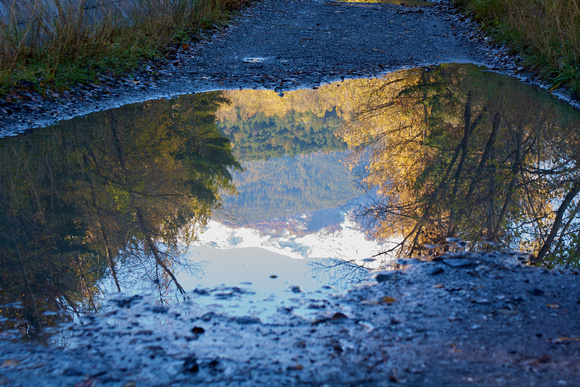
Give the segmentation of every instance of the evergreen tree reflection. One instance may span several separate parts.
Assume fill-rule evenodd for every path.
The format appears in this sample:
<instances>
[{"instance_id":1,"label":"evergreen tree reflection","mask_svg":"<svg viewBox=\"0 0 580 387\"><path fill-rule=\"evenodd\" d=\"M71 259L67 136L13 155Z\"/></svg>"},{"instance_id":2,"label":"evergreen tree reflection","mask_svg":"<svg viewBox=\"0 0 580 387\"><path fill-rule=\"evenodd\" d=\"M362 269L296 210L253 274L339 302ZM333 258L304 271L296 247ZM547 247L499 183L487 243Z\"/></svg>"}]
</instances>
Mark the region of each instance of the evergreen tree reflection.
<instances>
[{"instance_id":1,"label":"evergreen tree reflection","mask_svg":"<svg viewBox=\"0 0 580 387\"><path fill-rule=\"evenodd\" d=\"M175 269L189 266L180 253L195 238L200 226L206 223L213 209L220 204L219 190L232 190L230 170L240 168L232 154L229 140L222 135L215 124L215 111L224 100L218 92L168 101L156 101L108 111L15 138L3 140L0 146L0 303L6 327L21 326L31 334L40 328L71 317L67 311L79 314L99 310L102 279L110 275L115 290L122 291L135 284L123 283L130 277L122 274L129 271L142 282L155 283L160 300L165 300L173 286L179 293L184 291L174 275Z\"/></svg>"}]
</instances>

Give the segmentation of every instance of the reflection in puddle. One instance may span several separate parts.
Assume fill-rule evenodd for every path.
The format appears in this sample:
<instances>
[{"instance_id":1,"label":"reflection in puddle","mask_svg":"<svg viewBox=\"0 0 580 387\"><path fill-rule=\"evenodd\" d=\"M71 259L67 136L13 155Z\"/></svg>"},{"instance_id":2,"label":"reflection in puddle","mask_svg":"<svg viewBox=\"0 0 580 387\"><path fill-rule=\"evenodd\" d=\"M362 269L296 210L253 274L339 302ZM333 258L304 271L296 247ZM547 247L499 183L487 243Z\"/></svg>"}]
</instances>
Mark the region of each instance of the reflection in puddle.
<instances>
[{"instance_id":1,"label":"reflection in puddle","mask_svg":"<svg viewBox=\"0 0 580 387\"><path fill-rule=\"evenodd\" d=\"M577 111L514 79L486 72L472 65L449 65L396 72L379 79L358 79L285 93L283 97L273 92L251 90L215 92L128 106L92 115L0 142L0 268L3 337L26 333L102 309L110 292L146 292L167 303L184 292L194 301L216 311L232 305L240 314L255 314L305 300L325 284L341 287L368 277L367 267L386 265L398 256L429 255L448 248L466 249L505 248L528 251L540 262L578 265L580 224L578 215L580 184L578 173L580 120Z\"/></svg>"},{"instance_id":2,"label":"reflection in puddle","mask_svg":"<svg viewBox=\"0 0 580 387\"><path fill-rule=\"evenodd\" d=\"M447 240L463 240L469 249L481 249L493 243L534 254L533 261L538 263L549 257L552 262L578 265L580 220L578 216L580 184L579 112L513 79L484 72L474 66L456 65L443 65L434 68L391 74L391 83L375 86L365 91L364 104L359 104L343 132L343 137L351 147L371 146L374 153L367 167L366 185L378 189L379 200L363 212L378 221L378 236L386 238L398 237L401 241L395 250L400 254L410 256L440 251Z\"/></svg>"},{"instance_id":3,"label":"reflection in puddle","mask_svg":"<svg viewBox=\"0 0 580 387\"><path fill-rule=\"evenodd\" d=\"M164 299L175 290L184 292L174 273L176 268L196 270L195 263L184 260L181 245L192 241L219 201L220 191L231 190L231 170L240 167L232 155L230 143L214 124L214 112L223 100L217 92L197 97L188 107L165 103L134 105L78 119L20 137L2 140L0 158L0 235L2 267L1 305L21 301L21 308L2 308L7 326L35 332L42 326L69 319L71 312L78 315L97 311L102 308L105 277L112 291L124 291L139 286L153 286L160 299Z\"/></svg>"}]
</instances>

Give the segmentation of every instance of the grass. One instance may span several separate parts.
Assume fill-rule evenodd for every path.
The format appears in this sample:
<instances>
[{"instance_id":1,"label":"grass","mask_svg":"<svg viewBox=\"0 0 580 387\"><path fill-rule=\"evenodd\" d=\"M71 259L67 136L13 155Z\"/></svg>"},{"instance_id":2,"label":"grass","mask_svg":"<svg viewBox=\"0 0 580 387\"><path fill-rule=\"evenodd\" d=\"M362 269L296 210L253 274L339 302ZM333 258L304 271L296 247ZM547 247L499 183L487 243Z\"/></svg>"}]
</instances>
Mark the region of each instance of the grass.
<instances>
[{"instance_id":1,"label":"grass","mask_svg":"<svg viewBox=\"0 0 580 387\"><path fill-rule=\"evenodd\" d=\"M566 87L574 97L580 96L580 0L455 0L456 4L464 11L472 14L495 39L500 43L506 44L514 52L522 54L524 61L523 65L536 71L555 88Z\"/></svg>"},{"instance_id":2,"label":"grass","mask_svg":"<svg viewBox=\"0 0 580 387\"><path fill-rule=\"evenodd\" d=\"M96 82L100 74L124 74L145 59L162 57L166 48L188 40L199 31L226 20L232 12L240 8L247 0L100 0L101 6L91 8L87 0L13 0L8 5L8 16L3 18L0 13L0 95L14 89L31 89L42 92L48 89L65 89L79 83Z\"/></svg>"}]
</instances>

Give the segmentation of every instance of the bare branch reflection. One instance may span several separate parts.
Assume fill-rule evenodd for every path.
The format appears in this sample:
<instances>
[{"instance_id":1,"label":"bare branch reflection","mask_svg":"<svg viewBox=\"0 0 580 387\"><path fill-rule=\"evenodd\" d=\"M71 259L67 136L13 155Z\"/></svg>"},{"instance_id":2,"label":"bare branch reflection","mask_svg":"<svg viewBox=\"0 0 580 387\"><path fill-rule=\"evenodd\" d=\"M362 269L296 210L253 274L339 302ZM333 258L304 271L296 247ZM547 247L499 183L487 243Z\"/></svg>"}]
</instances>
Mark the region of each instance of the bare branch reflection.
<instances>
[{"instance_id":1,"label":"bare branch reflection","mask_svg":"<svg viewBox=\"0 0 580 387\"><path fill-rule=\"evenodd\" d=\"M580 189L580 134L580 115L577 111L530 87L509 78L483 71L474 66L452 65L406 71L405 77L398 73L392 76L393 80L378 87L370 87L342 131L342 136L351 147L372 148L373 155L367 169L366 186L377 191L378 199L360 213L378 221L377 236L397 241L397 247L384 253L396 252L402 256L418 256L430 250L427 246L445 246L449 239L463 240L467 249L479 242L489 242L488 247L503 246L513 249L533 252L535 263L579 265L580 220L577 215Z\"/></svg>"}]
</instances>

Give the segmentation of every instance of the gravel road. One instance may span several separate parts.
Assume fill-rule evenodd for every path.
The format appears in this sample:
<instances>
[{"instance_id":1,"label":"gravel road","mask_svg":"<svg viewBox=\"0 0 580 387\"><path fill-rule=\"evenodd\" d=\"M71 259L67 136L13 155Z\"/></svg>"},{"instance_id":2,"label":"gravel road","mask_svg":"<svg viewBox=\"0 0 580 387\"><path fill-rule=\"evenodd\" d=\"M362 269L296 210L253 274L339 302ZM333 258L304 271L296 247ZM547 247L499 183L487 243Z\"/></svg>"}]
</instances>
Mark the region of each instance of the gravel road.
<instances>
[{"instance_id":1,"label":"gravel road","mask_svg":"<svg viewBox=\"0 0 580 387\"><path fill-rule=\"evenodd\" d=\"M431 262L405 260L398 271L381 273L375 281L329 299L317 299L315 294L298 293L293 305L286 304L266 320L253 316L229 316L205 310L198 305L197 298L211 295L190 294L188 300L171 306L159 306L150 298L117 296L111 300L112 308L104 315L83 319L83 324L70 325L66 331L66 346L57 348L6 342L0 343L0 384L31 386L41 380L43 386L133 386L199 385L292 386L301 385L374 386L399 385L426 386L577 386L580 379L580 290L577 271L540 269L518 264L517 254L495 253L481 254L449 254ZM299 316L294 312L301 307L310 308L311 315ZM234 297L244 298L239 288Z\"/></svg>"},{"instance_id":2,"label":"gravel road","mask_svg":"<svg viewBox=\"0 0 580 387\"><path fill-rule=\"evenodd\" d=\"M131 75L120 79L103 77L101 83L80 86L70 91L43 96L21 91L4 97L0 102L0 136L12 135L34 127L45 126L61 120L130 103L209 90L247 88L277 89L281 91L314 86L344 78L367 77L405 68L453 62L498 65L498 56L482 43L483 38L454 12L453 8L444 3L429 7L409 7L384 4L346 3L323 0L265 0L256 3L239 14L230 26L211 32L196 43L177 49L163 62L151 62Z\"/></svg>"}]
</instances>

